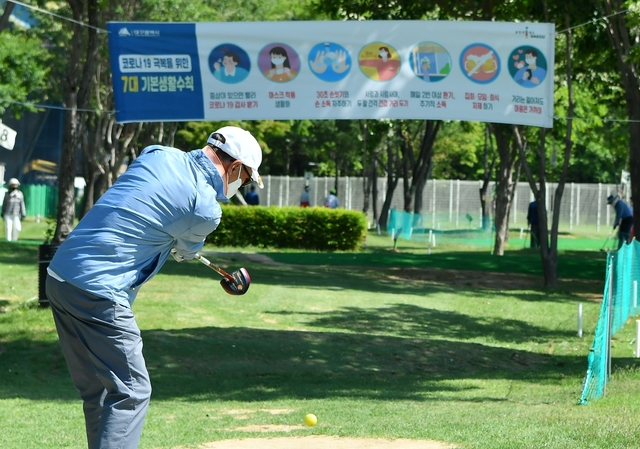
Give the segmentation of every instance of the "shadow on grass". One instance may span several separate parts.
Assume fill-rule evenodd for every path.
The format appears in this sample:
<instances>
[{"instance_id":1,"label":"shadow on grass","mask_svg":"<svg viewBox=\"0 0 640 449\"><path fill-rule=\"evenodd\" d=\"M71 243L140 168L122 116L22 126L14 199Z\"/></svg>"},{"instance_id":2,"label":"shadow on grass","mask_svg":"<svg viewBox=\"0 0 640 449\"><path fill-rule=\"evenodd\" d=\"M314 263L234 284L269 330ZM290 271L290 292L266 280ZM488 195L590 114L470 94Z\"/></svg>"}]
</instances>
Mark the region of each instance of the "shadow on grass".
<instances>
[{"instance_id":1,"label":"shadow on grass","mask_svg":"<svg viewBox=\"0 0 640 449\"><path fill-rule=\"evenodd\" d=\"M279 262L290 264L326 266L412 267L466 270L524 274L542 276L542 265L538 251L507 251L504 256L495 256L479 251L463 251L427 254L393 252L386 249L375 249L359 253L338 253L280 252L260 252ZM561 251L558 259L558 274L560 278L569 279L573 278L599 280L604 279L606 259L601 253L593 251Z\"/></svg>"},{"instance_id":2,"label":"shadow on grass","mask_svg":"<svg viewBox=\"0 0 640 449\"><path fill-rule=\"evenodd\" d=\"M4 241L0 243L0 264L4 263L9 264L32 265L37 265L38 261L38 246L27 242L17 241L19 242L8 242Z\"/></svg>"},{"instance_id":3,"label":"shadow on grass","mask_svg":"<svg viewBox=\"0 0 640 449\"><path fill-rule=\"evenodd\" d=\"M427 308L409 304L393 304L383 308L368 308L346 307L330 312L264 312L275 315L287 315L294 314L310 318L303 324L310 326L373 334L385 333L407 338L416 338L431 339L435 338L452 339L465 339L484 338L501 342L516 343L537 342L542 343L557 339L563 340L572 338L576 332L554 330L534 325L518 320L493 317L475 317L451 311Z\"/></svg>"},{"instance_id":4,"label":"shadow on grass","mask_svg":"<svg viewBox=\"0 0 640 449\"><path fill-rule=\"evenodd\" d=\"M482 394L481 379L509 379L539 384L554 383L564 376L582 377L586 363L585 356L553 356L468 342L329 332L276 331L247 328L224 328L204 327L173 330L154 329L143 331L144 351L154 390L154 399L265 401L292 398L365 398L389 400L438 400L442 393L475 390L454 399L478 402L503 399ZM21 398L36 400L78 400L72 385L57 342L27 341L18 339L3 343L3 369L0 373L0 399ZM466 379L471 381L463 386L447 385L440 381Z\"/></svg>"},{"instance_id":5,"label":"shadow on grass","mask_svg":"<svg viewBox=\"0 0 640 449\"><path fill-rule=\"evenodd\" d=\"M502 285L499 280L492 282L491 288L473 285L454 279L449 275L437 276L427 281L414 278L410 273L391 269L377 269L372 267L276 265L249 262L245 259L219 259L215 261L226 270L231 271L243 266L250 272L253 285L261 284L295 288L299 287L321 290L328 292L346 290L370 292L380 294L406 294L422 296L440 293L468 294L479 301L495 298L496 294L506 294L521 300L530 302L537 301L574 302L583 299L575 294L586 292L596 294L602 294L602 287L599 283L590 284L585 281L577 281L570 292L552 293L539 288L525 287L514 287L507 276L503 276L505 281ZM217 280L219 276L210 269L196 262L180 263L169 260L162 268L161 273L168 275L207 277ZM488 278L489 274L479 274L480 278Z\"/></svg>"}]
</instances>

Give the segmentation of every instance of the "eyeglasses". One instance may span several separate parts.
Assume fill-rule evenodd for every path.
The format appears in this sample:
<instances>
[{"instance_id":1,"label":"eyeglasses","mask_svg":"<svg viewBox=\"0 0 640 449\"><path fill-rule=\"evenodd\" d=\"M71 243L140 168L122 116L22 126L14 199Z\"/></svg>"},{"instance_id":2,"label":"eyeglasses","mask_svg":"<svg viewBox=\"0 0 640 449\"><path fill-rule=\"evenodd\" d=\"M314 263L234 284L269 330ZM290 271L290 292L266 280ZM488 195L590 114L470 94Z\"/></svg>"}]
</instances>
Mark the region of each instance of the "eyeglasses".
<instances>
[{"instance_id":1,"label":"eyeglasses","mask_svg":"<svg viewBox=\"0 0 640 449\"><path fill-rule=\"evenodd\" d=\"M252 170L244 165L241 166L248 175L248 178L245 180L241 186L242 188L251 184L253 180L252 179Z\"/></svg>"}]
</instances>

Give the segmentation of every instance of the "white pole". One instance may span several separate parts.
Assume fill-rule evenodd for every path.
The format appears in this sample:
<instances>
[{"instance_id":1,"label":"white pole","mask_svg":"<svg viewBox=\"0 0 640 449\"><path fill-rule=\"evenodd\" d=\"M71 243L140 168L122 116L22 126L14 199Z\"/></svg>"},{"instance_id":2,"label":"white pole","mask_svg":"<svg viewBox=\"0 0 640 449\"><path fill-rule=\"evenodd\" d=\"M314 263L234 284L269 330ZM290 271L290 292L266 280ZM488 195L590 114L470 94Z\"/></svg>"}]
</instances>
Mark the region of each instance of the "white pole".
<instances>
[{"instance_id":1,"label":"white pole","mask_svg":"<svg viewBox=\"0 0 640 449\"><path fill-rule=\"evenodd\" d=\"M290 188L290 178L288 174L286 177L286 183L285 206L289 206Z\"/></svg>"},{"instance_id":2,"label":"white pole","mask_svg":"<svg viewBox=\"0 0 640 449\"><path fill-rule=\"evenodd\" d=\"M318 177L314 178L315 185L314 188L314 200L312 204L312 206L318 206L318 197L317 199L318 191Z\"/></svg>"},{"instance_id":3,"label":"white pole","mask_svg":"<svg viewBox=\"0 0 640 449\"><path fill-rule=\"evenodd\" d=\"M432 224L431 228L435 230L435 218L436 208L435 204L436 200L436 181L434 178L433 181L432 202Z\"/></svg>"},{"instance_id":4,"label":"white pole","mask_svg":"<svg viewBox=\"0 0 640 449\"><path fill-rule=\"evenodd\" d=\"M610 221L610 207L605 206L606 210L606 223L608 224L612 223ZM610 194L610 192L608 187L607 190L607 198Z\"/></svg>"},{"instance_id":5,"label":"white pole","mask_svg":"<svg viewBox=\"0 0 640 449\"><path fill-rule=\"evenodd\" d=\"M601 214L602 194L602 184L598 182L598 190L597 211L597 232L600 232L601 218Z\"/></svg>"},{"instance_id":6,"label":"white pole","mask_svg":"<svg viewBox=\"0 0 640 449\"><path fill-rule=\"evenodd\" d=\"M523 229L521 226L520 231L520 239L524 238L523 237Z\"/></svg>"},{"instance_id":7,"label":"white pole","mask_svg":"<svg viewBox=\"0 0 640 449\"><path fill-rule=\"evenodd\" d=\"M352 191L351 180L348 176L347 178L347 182L348 198L348 210L351 210L352 208Z\"/></svg>"},{"instance_id":8,"label":"white pole","mask_svg":"<svg viewBox=\"0 0 640 449\"><path fill-rule=\"evenodd\" d=\"M460 181L459 178L456 183L457 183L456 205L456 229L459 228L459 224L460 206Z\"/></svg>"},{"instance_id":9,"label":"white pole","mask_svg":"<svg viewBox=\"0 0 640 449\"><path fill-rule=\"evenodd\" d=\"M636 320L636 347L635 354L636 358L640 358L640 320Z\"/></svg>"},{"instance_id":10,"label":"white pole","mask_svg":"<svg viewBox=\"0 0 640 449\"><path fill-rule=\"evenodd\" d=\"M549 183L545 184L545 203L547 207L548 212L552 213L553 211L553 205L550 204L549 199Z\"/></svg>"},{"instance_id":11,"label":"white pole","mask_svg":"<svg viewBox=\"0 0 640 449\"><path fill-rule=\"evenodd\" d=\"M282 207L283 199L283 183L284 177L280 176L279 179L280 179L279 186L279 207Z\"/></svg>"},{"instance_id":12,"label":"white pole","mask_svg":"<svg viewBox=\"0 0 640 449\"><path fill-rule=\"evenodd\" d=\"M267 206L270 206L271 204L271 175L267 175Z\"/></svg>"},{"instance_id":13,"label":"white pole","mask_svg":"<svg viewBox=\"0 0 640 449\"><path fill-rule=\"evenodd\" d=\"M513 215L513 223L515 224L517 221L517 202L518 194L517 189L514 194L513 205L512 209Z\"/></svg>"},{"instance_id":14,"label":"white pole","mask_svg":"<svg viewBox=\"0 0 640 449\"><path fill-rule=\"evenodd\" d=\"M570 215L569 219L570 217L569 229L571 230L573 229L574 215L574 184L572 181L571 185L570 204L570 210L569 208Z\"/></svg>"},{"instance_id":15,"label":"white pole","mask_svg":"<svg viewBox=\"0 0 640 449\"><path fill-rule=\"evenodd\" d=\"M580 222L580 200L581 186L579 183L577 186L577 191L576 210L576 226L579 226Z\"/></svg>"},{"instance_id":16,"label":"white pole","mask_svg":"<svg viewBox=\"0 0 640 449\"><path fill-rule=\"evenodd\" d=\"M436 245L436 235L434 232L433 237L433 246L435 249Z\"/></svg>"},{"instance_id":17,"label":"white pole","mask_svg":"<svg viewBox=\"0 0 640 449\"><path fill-rule=\"evenodd\" d=\"M578 303L578 337L582 338L583 334L582 325L583 327L583 305L580 301L580 303Z\"/></svg>"},{"instance_id":18,"label":"white pole","mask_svg":"<svg viewBox=\"0 0 640 449\"><path fill-rule=\"evenodd\" d=\"M450 180L450 184L449 201L449 222L451 222L453 217L453 180Z\"/></svg>"}]
</instances>

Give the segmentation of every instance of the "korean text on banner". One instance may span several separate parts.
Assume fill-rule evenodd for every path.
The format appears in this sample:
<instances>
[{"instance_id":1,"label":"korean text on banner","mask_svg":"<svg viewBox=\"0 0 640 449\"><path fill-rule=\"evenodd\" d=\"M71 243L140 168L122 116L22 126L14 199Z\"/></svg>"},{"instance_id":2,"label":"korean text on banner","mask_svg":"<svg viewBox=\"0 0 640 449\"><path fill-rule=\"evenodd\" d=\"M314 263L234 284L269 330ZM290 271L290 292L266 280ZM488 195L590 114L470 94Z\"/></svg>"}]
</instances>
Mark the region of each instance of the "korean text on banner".
<instances>
[{"instance_id":1,"label":"korean text on banner","mask_svg":"<svg viewBox=\"0 0 640 449\"><path fill-rule=\"evenodd\" d=\"M321 21L311 22L150 23L134 22L112 22L108 24L117 122L280 119L425 119L464 120L551 127L553 119L554 24L545 23L415 21Z\"/></svg>"}]
</instances>

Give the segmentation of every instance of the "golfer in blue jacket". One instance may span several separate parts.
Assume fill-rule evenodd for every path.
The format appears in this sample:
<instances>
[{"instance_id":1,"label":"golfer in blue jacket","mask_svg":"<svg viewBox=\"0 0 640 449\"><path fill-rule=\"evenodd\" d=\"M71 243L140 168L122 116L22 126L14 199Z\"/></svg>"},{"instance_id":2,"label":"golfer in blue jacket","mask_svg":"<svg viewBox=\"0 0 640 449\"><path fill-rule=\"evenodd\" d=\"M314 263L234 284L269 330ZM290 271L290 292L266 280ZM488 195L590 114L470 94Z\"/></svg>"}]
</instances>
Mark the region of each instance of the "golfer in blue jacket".
<instances>
[{"instance_id":1,"label":"golfer in blue jacket","mask_svg":"<svg viewBox=\"0 0 640 449\"><path fill-rule=\"evenodd\" d=\"M204 245L205 237L216 229L222 217L220 203L227 203L240 187L253 181L262 187L258 169L262 159L260 145L248 131L234 127L224 127L211 134L204 149L188 152L157 145L145 148L140 155L96 203L61 245L49 265L46 289L64 355L74 384L83 402L88 449L134 449L138 447L151 393L151 385L143 356L141 335L131 308L139 289L157 273L171 254L179 261L192 259Z\"/></svg>"}]
</instances>

